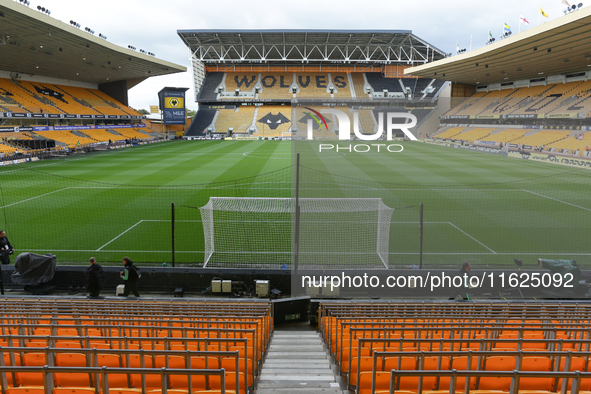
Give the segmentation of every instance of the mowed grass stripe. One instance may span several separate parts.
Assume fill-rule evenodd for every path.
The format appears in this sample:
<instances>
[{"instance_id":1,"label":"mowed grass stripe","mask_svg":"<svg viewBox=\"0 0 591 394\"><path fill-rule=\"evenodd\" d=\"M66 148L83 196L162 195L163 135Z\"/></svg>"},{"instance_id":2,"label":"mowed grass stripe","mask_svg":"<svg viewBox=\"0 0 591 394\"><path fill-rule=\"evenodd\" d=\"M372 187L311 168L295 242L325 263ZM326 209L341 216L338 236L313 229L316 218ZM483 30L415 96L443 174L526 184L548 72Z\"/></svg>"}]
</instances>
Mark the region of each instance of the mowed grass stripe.
<instances>
[{"instance_id":1,"label":"mowed grass stripe","mask_svg":"<svg viewBox=\"0 0 591 394\"><path fill-rule=\"evenodd\" d=\"M147 250L136 257L140 262L169 260L171 254L164 252L170 246L170 202L177 204L177 220L198 220L199 211L192 208L204 205L210 196L223 195L275 196L283 193L277 185L292 181L290 169L270 174L273 170L288 167L291 163L289 151L300 143L269 141L179 141L75 158L31 170L0 173L0 190L3 201L17 202L51 191L55 193L8 207L0 220L19 250L96 250L140 221L145 220L108 245L108 250L95 253L101 261L120 261L121 255L110 250ZM301 197L381 197L389 205L397 207L425 202L425 220L431 222L450 222L466 234L447 224L425 224L425 265L456 264L464 259L483 265L508 264L512 261L507 255L495 256L473 239L500 253L548 253L557 258L556 253L587 253L587 240L591 234L588 224L591 213L568 203L589 208L589 173L580 170L568 171L558 167L491 155L417 143L403 143L406 149L402 154L368 155L352 153L344 156L319 154L309 142L302 142L302 164L322 172L303 172ZM394 264L415 263L418 250L418 225L393 225L390 251L408 255L396 255ZM191 222L177 225L177 250L182 251L179 262L198 262L201 257L191 251L203 250L202 223ZM418 222L418 210L395 210L393 221ZM89 256L73 252L60 252L58 258L85 261ZM230 189L204 183L213 181L234 185ZM576 259L582 265L590 263L589 256ZM392 182L393 174L398 174L399 182ZM523 192L525 188L538 194Z\"/></svg>"}]
</instances>

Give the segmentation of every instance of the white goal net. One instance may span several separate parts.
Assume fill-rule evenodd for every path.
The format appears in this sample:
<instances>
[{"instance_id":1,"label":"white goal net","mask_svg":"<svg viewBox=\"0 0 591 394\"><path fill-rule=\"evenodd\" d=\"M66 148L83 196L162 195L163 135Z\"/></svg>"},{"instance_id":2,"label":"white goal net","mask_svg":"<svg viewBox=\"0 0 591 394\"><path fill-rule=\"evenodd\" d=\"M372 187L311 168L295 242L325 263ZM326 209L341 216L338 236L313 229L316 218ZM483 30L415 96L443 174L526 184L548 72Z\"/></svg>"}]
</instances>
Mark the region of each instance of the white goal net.
<instances>
[{"instance_id":1,"label":"white goal net","mask_svg":"<svg viewBox=\"0 0 591 394\"><path fill-rule=\"evenodd\" d=\"M200 209L205 238L205 251L204 266L222 268L292 268L295 230L295 199L287 198L211 197L208 203ZM388 268L390 222L394 209L385 205L380 198L300 198L299 255L299 267L303 269L310 268L330 269L355 268Z\"/></svg>"}]
</instances>

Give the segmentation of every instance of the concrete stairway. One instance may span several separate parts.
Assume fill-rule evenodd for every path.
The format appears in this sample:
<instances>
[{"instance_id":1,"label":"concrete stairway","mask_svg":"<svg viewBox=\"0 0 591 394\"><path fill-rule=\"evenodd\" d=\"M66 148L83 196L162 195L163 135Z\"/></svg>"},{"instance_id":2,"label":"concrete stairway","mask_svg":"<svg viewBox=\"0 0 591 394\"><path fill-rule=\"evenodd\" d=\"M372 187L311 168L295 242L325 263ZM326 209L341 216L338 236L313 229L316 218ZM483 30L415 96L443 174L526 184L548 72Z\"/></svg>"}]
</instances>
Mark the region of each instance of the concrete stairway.
<instances>
[{"instance_id":1,"label":"concrete stairway","mask_svg":"<svg viewBox=\"0 0 591 394\"><path fill-rule=\"evenodd\" d=\"M289 393L316 394L342 394L347 392L340 389L339 384L330 364L329 358L323 347L321 339L318 333L314 331L275 331L265 362L262 369L256 394Z\"/></svg>"}]
</instances>

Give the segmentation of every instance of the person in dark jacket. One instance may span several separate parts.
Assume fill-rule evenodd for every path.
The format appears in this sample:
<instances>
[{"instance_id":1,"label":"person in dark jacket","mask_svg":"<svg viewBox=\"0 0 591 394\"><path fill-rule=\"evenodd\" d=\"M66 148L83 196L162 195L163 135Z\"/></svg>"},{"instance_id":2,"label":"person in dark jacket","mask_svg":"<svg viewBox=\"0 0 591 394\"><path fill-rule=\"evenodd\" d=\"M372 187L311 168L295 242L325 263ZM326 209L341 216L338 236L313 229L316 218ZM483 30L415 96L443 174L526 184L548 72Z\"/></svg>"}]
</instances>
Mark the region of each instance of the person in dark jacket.
<instances>
[{"instance_id":1,"label":"person in dark jacket","mask_svg":"<svg viewBox=\"0 0 591 394\"><path fill-rule=\"evenodd\" d=\"M140 297L137 287L138 275L136 271L133 267L133 263L130 258L126 256L122 260L124 264L124 271L120 272L120 277L124 280L125 286L123 296L127 297L131 291L136 297Z\"/></svg>"},{"instance_id":2,"label":"person in dark jacket","mask_svg":"<svg viewBox=\"0 0 591 394\"><path fill-rule=\"evenodd\" d=\"M0 230L0 262L3 264L9 264L10 262L10 254L13 254L15 250L9 241L4 230Z\"/></svg>"},{"instance_id":3,"label":"person in dark jacket","mask_svg":"<svg viewBox=\"0 0 591 394\"><path fill-rule=\"evenodd\" d=\"M459 295L461 295L465 301L466 300L469 299L467 292L467 288L462 285L461 287L454 287L451 297L448 299L453 300ZM471 264L465 261L462 265L458 275L464 278L464 274L465 275L469 278L470 276Z\"/></svg>"},{"instance_id":4,"label":"person in dark jacket","mask_svg":"<svg viewBox=\"0 0 591 394\"><path fill-rule=\"evenodd\" d=\"M90 266L87 270L87 290L90 294L90 297L98 297L101 290L104 284L104 279L105 277L103 269L96 261L95 257L91 257L89 260Z\"/></svg>"}]
</instances>

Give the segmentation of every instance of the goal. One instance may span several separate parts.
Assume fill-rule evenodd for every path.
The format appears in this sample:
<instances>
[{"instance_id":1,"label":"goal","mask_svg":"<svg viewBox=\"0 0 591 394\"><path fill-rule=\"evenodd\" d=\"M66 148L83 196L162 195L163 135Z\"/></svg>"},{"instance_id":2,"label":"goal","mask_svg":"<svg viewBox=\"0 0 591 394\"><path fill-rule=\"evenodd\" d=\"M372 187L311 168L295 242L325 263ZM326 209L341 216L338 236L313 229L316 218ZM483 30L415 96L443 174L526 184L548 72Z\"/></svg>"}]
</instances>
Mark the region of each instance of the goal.
<instances>
[{"instance_id":1,"label":"goal","mask_svg":"<svg viewBox=\"0 0 591 394\"><path fill-rule=\"evenodd\" d=\"M294 254L295 214L295 198L210 197L208 203L200 208L205 240L204 266L222 268L291 268ZM325 269L360 268L388 268L390 222L394 209L385 205L380 198L300 198L299 251L299 268Z\"/></svg>"}]
</instances>

